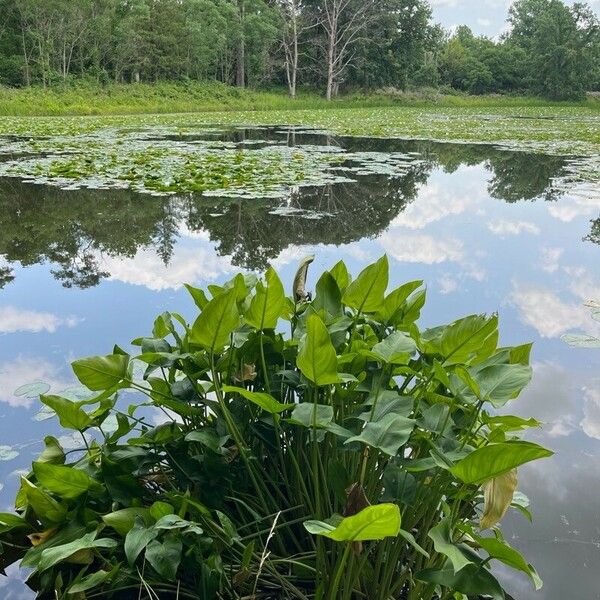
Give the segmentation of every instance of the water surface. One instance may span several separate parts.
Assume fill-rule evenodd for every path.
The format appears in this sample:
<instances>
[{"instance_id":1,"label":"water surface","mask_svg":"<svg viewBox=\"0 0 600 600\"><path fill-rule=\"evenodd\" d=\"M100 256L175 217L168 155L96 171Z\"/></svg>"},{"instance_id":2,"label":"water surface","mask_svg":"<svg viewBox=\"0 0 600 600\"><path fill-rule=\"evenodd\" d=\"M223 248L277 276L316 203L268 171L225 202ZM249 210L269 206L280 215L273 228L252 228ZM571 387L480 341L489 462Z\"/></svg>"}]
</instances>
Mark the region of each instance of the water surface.
<instances>
[{"instance_id":1,"label":"water surface","mask_svg":"<svg viewBox=\"0 0 600 600\"><path fill-rule=\"evenodd\" d=\"M336 138L304 130L254 128L199 134L196 138L226 141L251 153L272 145L312 148L325 146L360 154L363 165L348 164L343 181L293 187L273 198L204 196L190 193L156 197L125 189L69 189L23 182L17 178L0 178L0 458L0 510L8 510L18 484L18 477L40 450L43 435L59 432L55 420L43 420L36 395L18 388L36 381L58 393L74 385L68 362L77 357L104 353L150 331L155 315L173 309L192 319L195 309L182 285L185 281L198 286L221 282L238 269L261 270L271 263L278 268L289 291L298 260L310 253L317 254L309 286L317 273L343 258L354 274L386 251L391 259L391 287L413 279L425 279L429 297L420 322L424 327L444 323L467 314L499 311L503 344L535 342L533 354L534 380L526 392L509 407L513 412L545 421L545 426L530 437L556 451L556 457L520 469L520 488L532 499L533 525L517 514L507 517L504 534L537 568L546 584L538 594L532 591L528 580L504 571L499 573L516 599L589 600L600 598L600 505L596 497L600 484L600 352L567 347L559 336L572 331L599 332L583 303L600 295L600 189L568 189L569 158L504 150L490 146L355 138ZM32 598L13 569L0 583L0 595L5 599ZM406 157L402 167L389 168L389 156ZM170 140L165 132L156 132L155 139ZM62 438L66 447L78 442Z\"/></svg>"}]
</instances>

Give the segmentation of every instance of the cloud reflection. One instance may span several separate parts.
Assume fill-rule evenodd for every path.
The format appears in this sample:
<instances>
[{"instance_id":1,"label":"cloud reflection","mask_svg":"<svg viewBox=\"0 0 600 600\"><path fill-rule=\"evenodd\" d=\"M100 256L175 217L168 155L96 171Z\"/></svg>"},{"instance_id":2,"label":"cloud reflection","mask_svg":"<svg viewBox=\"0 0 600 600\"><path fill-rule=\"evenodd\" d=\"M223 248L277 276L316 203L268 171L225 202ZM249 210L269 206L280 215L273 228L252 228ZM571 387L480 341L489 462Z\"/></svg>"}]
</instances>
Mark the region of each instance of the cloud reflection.
<instances>
[{"instance_id":1,"label":"cloud reflection","mask_svg":"<svg viewBox=\"0 0 600 600\"><path fill-rule=\"evenodd\" d=\"M77 325L80 321L77 317L71 316L63 318L51 313L42 312L23 309L12 306L0 306L0 333L29 332L35 333L45 331L53 334L59 327L64 326L71 328Z\"/></svg>"},{"instance_id":2,"label":"cloud reflection","mask_svg":"<svg viewBox=\"0 0 600 600\"><path fill-rule=\"evenodd\" d=\"M54 390L64 389L73 383L65 380L60 377L58 368L44 359L40 358L18 356L17 358L11 361L0 363L0 402L5 402L12 407L30 408L37 399L14 395L14 391L24 385L39 381L48 384Z\"/></svg>"}]
</instances>

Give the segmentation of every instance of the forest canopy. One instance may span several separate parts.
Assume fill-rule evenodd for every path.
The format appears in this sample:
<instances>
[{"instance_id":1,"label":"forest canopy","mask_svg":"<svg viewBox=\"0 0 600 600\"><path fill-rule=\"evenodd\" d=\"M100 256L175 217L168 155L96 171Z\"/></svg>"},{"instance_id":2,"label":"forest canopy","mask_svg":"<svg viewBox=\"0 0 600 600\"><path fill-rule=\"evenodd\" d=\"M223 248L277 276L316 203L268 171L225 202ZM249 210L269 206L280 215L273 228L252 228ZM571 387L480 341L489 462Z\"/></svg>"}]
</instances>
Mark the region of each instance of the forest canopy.
<instances>
[{"instance_id":1,"label":"forest canopy","mask_svg":"<svg viewBox=\"0 0 600 600\"><path fill-rule=\"evenodd\" d=\"M451 32L433 22L431 6L424 0L0 0L0 85L17 87L33 85L58 86L80 78L97 82L218 81L243 87L286 87L293 97L299 87L318 89L330 99L342 91L421 87L451 89L473 94L506 93L533 93L553 99L580 99L586 92L600 90L600 22L594 10L582 2L567 6L560 0L517 0L508 11L506 32L498 40L476 35L465 25Z\"/></svg>"}]
</instances>

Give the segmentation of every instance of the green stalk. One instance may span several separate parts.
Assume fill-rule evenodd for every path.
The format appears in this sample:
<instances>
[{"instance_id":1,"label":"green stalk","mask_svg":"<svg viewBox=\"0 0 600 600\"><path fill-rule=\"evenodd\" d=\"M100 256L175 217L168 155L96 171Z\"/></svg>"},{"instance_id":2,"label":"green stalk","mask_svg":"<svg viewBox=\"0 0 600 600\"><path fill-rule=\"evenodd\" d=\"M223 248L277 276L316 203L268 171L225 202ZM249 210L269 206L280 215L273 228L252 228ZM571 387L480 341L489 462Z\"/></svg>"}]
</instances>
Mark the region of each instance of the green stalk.
<instances>
[{"instance_id":1,"label":"green stalk","mask_svg":"<svg viewBox=\"0 0 600 600\"><path fill-rule=\"evenodd\" d=\"M343 555L337 566L332 585L329 590L328 596L329 600L336 600L340 597L337 594L344 568L350 554L352 547L352 542L347 542Z\"/></svg>"}]
</instances>

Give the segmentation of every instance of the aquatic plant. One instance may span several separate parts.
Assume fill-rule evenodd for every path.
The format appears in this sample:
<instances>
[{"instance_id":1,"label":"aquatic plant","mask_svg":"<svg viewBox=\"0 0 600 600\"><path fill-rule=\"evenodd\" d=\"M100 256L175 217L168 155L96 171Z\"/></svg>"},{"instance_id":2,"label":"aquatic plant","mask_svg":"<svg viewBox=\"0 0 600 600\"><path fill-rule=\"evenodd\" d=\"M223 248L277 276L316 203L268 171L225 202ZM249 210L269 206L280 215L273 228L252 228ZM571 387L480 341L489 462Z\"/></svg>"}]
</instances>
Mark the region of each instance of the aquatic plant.
<instances>
[{"instance_id":1,"label":"aquatic plant","mask_svg":"<svg viewBox=\"0 0 600 600\"><path fill-rule=\"evenodd\" d=\"M500 412L530 382L529 346L498 347L498 316L475 315L423 331L416 325L427 295L420 280L407 283L388 293L388 262L385 255L352 280L343 261L321 274L312 295L306 281L309 260L303 261L290 298L273 268L261 278L239 274L222 286L210 285L208 291L186 286L200 313L191 324L177 312L158 315L150 334L133 340L134 355L116 345L111 354L74 360L73 372L90 393L80 401L46 393L39 398L57 416L62 427L81 436L81 448L65 452L55 437L49 437L16 496L16 513L0 513L0 568L19 560L31 572L27 583L43 598L281 598L342 600L351 598L428 600L487 595L500 600L505 593L489 568L497 561L527 574L537 589L542 584L534 568L503 538L498 522L511 507L529 516L524 496L515 494L518 466L553 454L547 449L519 438L519 433L540 423ZM119 395L126 390L136 395L128 407Z\"/></svg>"},{"instance_id":2,"label":"aquatic plant","mask_svg":"<svg viewBox=\"0 0 600 600\"><path fill-rule=\"evenodd\" d=\"M575 347L586 348L600 348L600 338L597 337L591 334L579 333L571 333L562 335L562 339L570 345ZM600 322L600 301L596 300L592 300L585 304L591 309L591 317L595 320Z\"/></svg>"}]
</instances>

